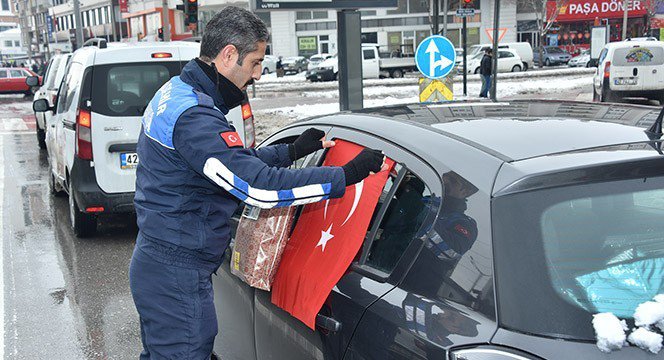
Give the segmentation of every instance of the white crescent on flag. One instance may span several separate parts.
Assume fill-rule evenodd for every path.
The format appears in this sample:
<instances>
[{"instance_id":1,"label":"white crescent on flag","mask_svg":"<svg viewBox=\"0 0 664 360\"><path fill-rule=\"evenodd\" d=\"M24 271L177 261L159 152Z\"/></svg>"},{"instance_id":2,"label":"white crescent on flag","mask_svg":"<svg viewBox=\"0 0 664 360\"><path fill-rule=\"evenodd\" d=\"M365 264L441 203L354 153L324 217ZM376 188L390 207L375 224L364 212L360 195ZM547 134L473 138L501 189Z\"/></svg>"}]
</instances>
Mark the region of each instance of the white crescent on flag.
<instances>
[{"instance_id":1,"label":"white crescent on flag","mask_svg":"<svg viewBox=\"0 0 664 360\"><path fill-rule=\"evenodd\" d=\"M355 194L353 204L351 209L347 217L343 223L342 222L342 226L350 219L356 210L360 200L362 194L364 181L363 179L361 182L355 184Z\"/></svg>"}]
</instances>

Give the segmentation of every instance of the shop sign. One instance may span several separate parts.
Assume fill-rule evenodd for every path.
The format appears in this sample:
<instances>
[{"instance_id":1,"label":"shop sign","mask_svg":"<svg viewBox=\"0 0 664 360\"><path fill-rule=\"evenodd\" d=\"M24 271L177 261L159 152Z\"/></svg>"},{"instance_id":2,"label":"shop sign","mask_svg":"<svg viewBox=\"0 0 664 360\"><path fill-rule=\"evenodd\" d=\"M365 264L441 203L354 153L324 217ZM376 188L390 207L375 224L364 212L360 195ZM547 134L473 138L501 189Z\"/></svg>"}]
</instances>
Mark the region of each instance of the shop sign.
<instances>
[{"instance_id":1,"label":"shop sign","mask_svg":"<svg viewBox=\"0 0 664 360\"><path fill-rule=\"evenodd\" d=\"M128 0L119 0L119 4L120 12L123 13L127 13L128 11Z\"/></svg>"},{"instance_id":2,"label":"shop sign","mask_svg":"<svg viewBox=\"0 0 664 360\"><path fill-rule=\"evenodd\" d=\"M298 38L298 42L299 46L298 47L300 51L309 51L313 50L313 51L317 50L317 38L314 36L310 37L300 37Z\"/></svg>"},{"instance_id":3,"label":"shop sign","mask_svg":"<svg viewBox=\"0 0 664 360\"><path fill-rule=\"evenodd\" d=\"M594 20L596 18L606 19L607 18L622 18L624 13L623 4L623 0L571 0L567 5L560 8L556 21ZM633 0L628 2L628 17L637 17L646 15L647 11L647 0ZM550 19L556 10L556 1L547 1L547 15Z\"/></svg>"}]
</instances>

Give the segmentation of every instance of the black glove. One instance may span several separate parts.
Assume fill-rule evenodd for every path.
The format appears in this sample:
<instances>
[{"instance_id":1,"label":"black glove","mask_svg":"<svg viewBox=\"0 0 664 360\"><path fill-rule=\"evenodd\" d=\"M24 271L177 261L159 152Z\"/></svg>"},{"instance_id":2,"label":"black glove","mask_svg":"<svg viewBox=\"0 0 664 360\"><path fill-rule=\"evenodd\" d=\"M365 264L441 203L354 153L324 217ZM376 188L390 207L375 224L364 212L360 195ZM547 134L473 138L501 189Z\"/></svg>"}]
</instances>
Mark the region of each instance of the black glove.
<instances>
[{"instance_id":1,"label":"black glove","mask_svg":"<svg viewBox=\"0 0 664 360\"><path fill-rule=\"evenodd\" d=\"M354 184L359 182L370 175L370 171L375 173L380 172L384 156L380 150L364 149L361 153L342 167L345 174L346 186Z\"/></svg>"},{"instance_id":2,"label":"black glove","mask_svg":"<svg viewBox=\"0 0 664 360\"><path fill-rule=\"evenodd\" d=\"M314 128L309 128L300 135L293 143L289 145L289 156L292 162L293 161L315 152L323 148L321 139L325 136L325 132Z\"/></svg>"}]
</instances>

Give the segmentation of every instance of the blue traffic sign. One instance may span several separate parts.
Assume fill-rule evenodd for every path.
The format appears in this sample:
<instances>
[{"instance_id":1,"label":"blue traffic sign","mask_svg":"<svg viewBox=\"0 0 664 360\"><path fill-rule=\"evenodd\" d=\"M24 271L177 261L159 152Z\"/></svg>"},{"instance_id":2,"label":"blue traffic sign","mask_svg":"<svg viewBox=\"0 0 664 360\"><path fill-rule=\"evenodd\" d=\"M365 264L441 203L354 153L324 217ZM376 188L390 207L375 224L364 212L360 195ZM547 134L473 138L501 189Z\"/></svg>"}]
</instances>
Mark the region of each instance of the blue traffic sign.
<instances>
[{"instance_id":1,"label":"blue traffic sign","mask_svg":"<svg viewBox=\"0 0 664 360\"><path fill-rule=\"evenodd\" d=\"M445 37L438 35L432 35L423 40L419 45L416 51L415 58L418 69L426 78L437 79L447 76L454 68L456 59L456 53L453 44Z\"/></svg>"}]
</instances>

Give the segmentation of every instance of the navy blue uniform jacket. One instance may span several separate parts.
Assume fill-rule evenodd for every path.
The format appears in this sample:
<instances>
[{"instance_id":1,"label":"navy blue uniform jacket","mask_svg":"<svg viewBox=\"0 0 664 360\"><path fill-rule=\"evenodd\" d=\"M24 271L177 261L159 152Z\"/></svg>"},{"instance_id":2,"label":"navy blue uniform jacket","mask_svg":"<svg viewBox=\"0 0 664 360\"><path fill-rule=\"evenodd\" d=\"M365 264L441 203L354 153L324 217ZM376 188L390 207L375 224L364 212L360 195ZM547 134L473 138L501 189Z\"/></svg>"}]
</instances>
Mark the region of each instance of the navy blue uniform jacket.
<instances>
[{"instance_id":1,"label":"navy blue uniform jacket","mask_svg":"<svg viewBox=\"0 0 664 360\"><path fill-rule=\"evenodd\" d=\"M241 201L262 208L298 205L343 196L345 189L344 171L338 167L309 168L298 170L286 169L292 164L286 144L267 146L257 150L238 147L234 137L235 128L224 118L228 111L219 89L193 59L183 69L182 73L163 85L148 105L142 119L142 128L137 147L140 162L137 168L135 203L139 232L137 248L162 261L172 264L215 271L221 263L223 254L230 240L229 220Z\"/></svg>"}]
</instances>

